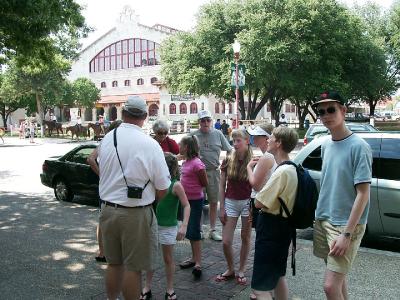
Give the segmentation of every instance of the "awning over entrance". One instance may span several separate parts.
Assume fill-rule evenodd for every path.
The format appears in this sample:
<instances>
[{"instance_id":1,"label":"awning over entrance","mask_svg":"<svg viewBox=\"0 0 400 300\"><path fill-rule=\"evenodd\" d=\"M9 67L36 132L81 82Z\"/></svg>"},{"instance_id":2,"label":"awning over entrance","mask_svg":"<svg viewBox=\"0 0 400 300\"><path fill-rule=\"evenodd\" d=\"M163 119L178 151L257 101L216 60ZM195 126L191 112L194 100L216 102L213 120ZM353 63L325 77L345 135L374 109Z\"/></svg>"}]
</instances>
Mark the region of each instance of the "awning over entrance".
<instances>
[{"instance_id":1,"label":"awning over entrance","mask_svg":"<svg viewBox=\"0 0 400 300\"><path fill-rule=\"evenodd\" d=\"M110 106L114 105L118 106L126 102L128 96L132 95L136 95L141 97L145 99L147 104L150 105L151 103L155 103L159 104L160 98L160 97L159 93L144 93L142 94L136 94L120 95L116 95L102 96L100 100L96 103L96 107L101 106L99 107Z\"/></svg>"}]
</instances>

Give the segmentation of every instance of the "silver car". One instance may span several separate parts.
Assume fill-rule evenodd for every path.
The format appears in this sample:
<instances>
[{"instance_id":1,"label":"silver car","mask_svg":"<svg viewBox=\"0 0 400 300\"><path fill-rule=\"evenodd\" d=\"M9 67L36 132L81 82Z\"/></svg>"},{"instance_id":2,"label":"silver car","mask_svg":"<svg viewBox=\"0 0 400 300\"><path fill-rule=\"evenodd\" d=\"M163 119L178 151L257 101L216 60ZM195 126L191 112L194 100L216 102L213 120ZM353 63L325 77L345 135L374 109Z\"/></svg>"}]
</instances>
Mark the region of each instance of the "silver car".
<instances>
[{"instance_id":1,"label":"silver car","mask_svg":"<svg viewBox=\"0 0 400 300\"><path fill-rule=\"evenodd\" d=\"M371 146L373 154L372 178L370 201L370 208L366 234L370 237L383 237L400 238L400 132L372 132L370 133L355 133L360 136ZM321 144L331 136L325 136L321 138L315 139L298 153L294 159L295 162L301 165L309 170L310 174L316 182L319 189L322 163L321 154Z\"/></svg>"}]
</instances>

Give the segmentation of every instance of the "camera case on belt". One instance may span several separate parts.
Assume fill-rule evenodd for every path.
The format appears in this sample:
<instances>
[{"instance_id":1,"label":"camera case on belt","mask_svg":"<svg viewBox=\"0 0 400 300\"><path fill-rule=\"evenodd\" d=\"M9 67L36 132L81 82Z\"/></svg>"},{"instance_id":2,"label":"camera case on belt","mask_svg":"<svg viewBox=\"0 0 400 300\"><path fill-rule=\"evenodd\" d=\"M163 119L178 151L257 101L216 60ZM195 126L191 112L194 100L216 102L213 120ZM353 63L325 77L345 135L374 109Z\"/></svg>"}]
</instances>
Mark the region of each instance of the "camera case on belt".
<instances>
[{"instance_id":1,"label":"camera case on belt","mask_svg":"<svg viewBox=\"0 0 400 300\"><path fill-rule=\"evenodd\" d=\"M127 197L129 198L140 199L142 198L142 194L144 189L140 187L131 186L127 186Z\"/></svg>"}]
</instances>

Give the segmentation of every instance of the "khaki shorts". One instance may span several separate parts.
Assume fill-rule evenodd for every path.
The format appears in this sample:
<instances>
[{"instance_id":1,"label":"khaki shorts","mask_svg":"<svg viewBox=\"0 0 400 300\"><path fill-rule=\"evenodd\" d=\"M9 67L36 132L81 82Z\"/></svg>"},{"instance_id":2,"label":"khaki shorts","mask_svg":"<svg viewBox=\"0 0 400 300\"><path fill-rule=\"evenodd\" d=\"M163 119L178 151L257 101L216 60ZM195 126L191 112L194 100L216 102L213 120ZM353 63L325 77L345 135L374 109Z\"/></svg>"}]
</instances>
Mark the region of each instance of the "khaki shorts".
<instances>
[{"instance_id":1,"label":"khaki shorts","mask_svg":"<svg viewBox=\"0 0 400 300\"><path fill-rule=\"evenodd\" d=\"M366 225L357 225L353 234L352 235L350 245L344 256L339 257L335 256L329 256L330 246L335 238L339 236L344 231L346 226L336 226L329 223L328 221L316 220L314 226L314 234L313 238L314 246L314 255L327 261L327 269L331 271L343 274L347 274L350 270L353 262L356 256L361 243L362 238L365 232Z\"/></svg>"},{"instance_id":2,"label":"khaki shorts","mask_svg":"<svg viewBox=\"0 0 400 300\"><path fill-rule=\"evenodd\" d=\"M205 189L205 193L207 197L208 202L211 203L218 203L219 199L219 191L220 175L220 171L221 170L218 169L214 170L206 170L208 180L208 184L206 188Z\"/></svg>"},{"instance_id":3,"label":"khaki shorts","mask_svg":"<svg viewBox=\"0 0 400 300\"><path fill-rule=\"evenodd\" d=\"M158 249L157 222L152 206L148 206L143 208L117 208L110 206L105 206L103 203L99 221L102 234L105 255L108 264L122 265L123 264L128 271L132 271L153 270L156 265L156 260Z\"/></svg>"}]
</instances>

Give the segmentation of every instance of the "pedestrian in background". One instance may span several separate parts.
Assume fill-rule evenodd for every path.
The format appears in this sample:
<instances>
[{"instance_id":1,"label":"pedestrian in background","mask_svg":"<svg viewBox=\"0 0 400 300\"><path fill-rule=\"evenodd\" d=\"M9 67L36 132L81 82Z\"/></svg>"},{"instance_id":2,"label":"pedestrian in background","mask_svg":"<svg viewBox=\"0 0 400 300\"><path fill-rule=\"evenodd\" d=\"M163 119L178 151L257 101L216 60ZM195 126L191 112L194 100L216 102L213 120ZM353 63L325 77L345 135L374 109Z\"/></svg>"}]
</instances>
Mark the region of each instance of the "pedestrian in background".
<instances>
[{"instance_id":1,"label":"pedestrian in background","mask_svg":"<svg viewBox=\"0 0 400 300\"><path fill-rule=\"evenodd\" d=\"M251 187L246 170L247 165L252 158L253 153L249 143L249 136L245 130L239 129L233 131L232 135L233 139L234 150L225 160L221 167L220 196L220 209L219 216L220 220L223 225L222 237L223 249L228 269L216 277L217 282L225 281L235 277L234 258L232 245L234 233L237 223L239 217L241 217L241 243L239 269L236 275L237 284L246 285L247 281L245 274L246 266L250 249L251 229L251 225L248 220L249 216L249 207L251 191Z\"/></svg>"},{"instance_id":2,"label":"pedestrian in background","mask_svg":"<svg viewBox=\"0 0 400 300\"><path fill-rule=\"evenodd\" d=\"M217 119L216 124L215 122L214 128L218 130L221 130L221 124L220 119Z\"/></svg>"},{"instance_id":3,"label":"pedestrian in background","mask_svg":"<svg viewBox=\"0 0 400 300\"><path fill-rule=\"evenodd\" d=\"M172 139L168 136L169 130L169 126L167 122L163 120L157 120L153 123L152 128L155 135L154 138L160 145L163 151L164 152L168 152L172 153L176 155L179 154L179 146L176 142L176 141Z\"/></svg>"},{"instance_id":4,"label":"pedestrian in background","mask_svg":"<svg viewBox=\"0 0 400 300\"><path fill-rule=\"evenodd\" d=\"M327 299L348 299L346 276L350 270L358 250L366 228L369 207L370 187L372 176L372 152L370 146L361 138L353 133L346 127L345 120L346 108L344 99L335 91L328 91L320 95L320 99L314 105L323 125L327 127L331 134L331 138L326 140L321 147L322 168L321 173L321 186L316 211L316 219L314 227L314 254L325 260L326 266L324 281L324 289Z\"/></svg>"},{"instance_id":5,"label":"pedestrian in background","mask_svg":"<svg viewBox=\"0 0 400 300\"><path fill-rule=\"evenodd\" d=\"M177 241L183 240L186 234L190 213L190 206L183 187L179 180L179 167L177 158L171 153L168 152L164 153L171 177L171 184L166 195L159 203L156 210L156 213L158 225L158 236L162 249L167 287L165 295L165 299L169 300L178 299L174 290L174 282L173 277L175 270L175 265L173 255L173 248ZM145 285L139 298L142 300L152 299L152 294L151 289L154 271L148 271L146 274L146 278ZM179 201L183 209L183 220L178 230L177 214Z\"/></svg>"},{"instance_id":6,"label":"pedestrian in background","mask_svg":"<svg viewBox=\"0 0 400 300\"><path fill-rule=\"evenodd\" d=\"M195 267L192 272L195 278L199 278L202 274L201 263L201 218L204 200L204 195L203 188L207 186L208 182L205 164L199 159L199 144L196 136L185 136L180 142L180 153L184 158L185 160L182 165L181 172L181 182L183 186L190 205L190 215L186 237L190 242L192 250L192 257L179 264L181 268L184 269Z\"/></svg>"},{"instance_id":7,"label":"pedestrian in background","mask_svg":"<svg viewBox=\"0 0 400 300\"><path fill-rule=\"evenodd\" d=\"M209 111L203 110L198 113L200 129L191 134L194 135L198 138L200 155L201 161L205 164L208 181L208 184L206 188L206 194L209 205L209 215L210 227L209 238L216 241L221 241L222 239L221 235L217 233L216 228L217 213L218 209L220 173L219 167L220 163L219 160L221 151L226 151L229 153L232 149L227 140L224 136L221 131L212 128L211 119L211 115Z\"/></svg>"},{"instance_id":8,"label":"pedestrian in background","mask_svg":"<svg viewBox=\"0 0 400 300\"><path fill-rule=\"evenodd\" d=\"M35 121L31 120L29 123L29 129L30 143L34 143L34 139L35 135L36 124Z\"/></svg>"},{"instance_id":9,"label":"pedestrian in background","mask_svg":"<svg viewBox=\"0 0 400 300\"><path fill-rule=\"evenodd\" d=\"M157 199L162 199L166 194L170 185L170 176L162 150L156 141L143 132L142 127L147 116L147 106L145 101L137 96L129 96L122 110L123 123L117 128L105 136L98 148L99 168L100 173L99 192L102 203L100 218L100 226L104 247L104 253L107 261L106 280L107 297L112 300L117 299L121 291L125 299L139 299L141 288L141 271L150 271L154 269L158 246L157 239L157 223L152 204Z\"/></svg>"},{"instance_id":10,"label":"pedestrian in background","mask_svg":"<svg viewBox=\"0 0 400 300\"><path fill-rule=\"evenodd\" d=\"M230 126L227 124L225 120L224 119L222 125L221 123L221 128L220 128L224 136L228 142L229 144L230 140L230 135L229 130Z\"/></svg>"},{"instance_id":11,"label":"pedestrian in background","mask_svg":"<svg viewBox=\"0 0 400 300\"><path fill-rule=\"evenodd\" d=\"M288 252L291 241L293 229L286 214L282 209L279 200L280 198L285 203L291 214L296 199L298 182L296 168L291 165L282 165L275 170L263 188L256 196L255 207L261 210L257 220L255 250L254 255L253 274L251 286L257 299L272 299L272 292L274 292L275 299L288 299L288 288L285 276L286 275ZM289 154L296 146L298 141L298 134L294 129L286 127L278 127L274 129L272 134L268 141L268 152L274 155L275 160L278 165L286 161L290 161Z\"/></svg>"}]
</instances>

